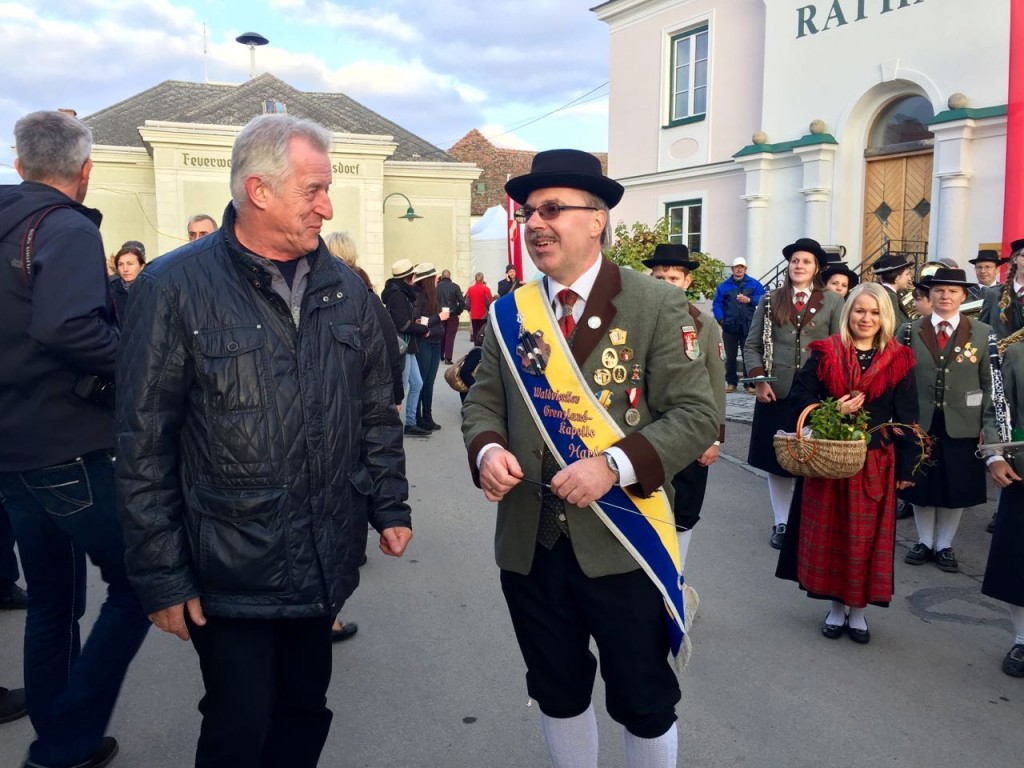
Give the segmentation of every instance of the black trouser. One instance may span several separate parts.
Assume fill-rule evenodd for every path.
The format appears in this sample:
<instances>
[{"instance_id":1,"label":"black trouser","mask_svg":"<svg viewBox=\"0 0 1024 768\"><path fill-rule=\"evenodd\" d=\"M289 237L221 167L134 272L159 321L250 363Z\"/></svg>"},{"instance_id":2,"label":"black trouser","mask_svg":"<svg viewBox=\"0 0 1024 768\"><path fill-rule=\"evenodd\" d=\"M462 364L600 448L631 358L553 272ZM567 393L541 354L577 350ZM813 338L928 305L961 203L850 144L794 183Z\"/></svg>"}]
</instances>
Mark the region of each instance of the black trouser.
<instances>
[{"instance_id":1,"label":"black trouser","mask_svg":"<svg viewBox=\"0 0 1024 768\"><path fill-rule=\"evenodd\" d=\"M725 371L726 383L735 387L738 383L738 378L736 366L736 362L737 354L741 352L745 341L745 336L738 334L728 333L723 330L722 335L725 358ZM747 368L744 358L743 363L743 370L745 376Z\"/></svg>"},{"instance_id":2,"label":"black trouser","mask_svg":"<svg viewBox=\"0 0 1024 768\"><path fill-rule=\"evenodd\" d=\"M673 477L672 482L675 496L673 507L676 525L684 529L692 529L699 520L705 494L709 469L695 460Z\"/></svg>"},{"instance_id":3,"label":"black trouser","mask_svg":"<svg viewBox=\"0 0 1024 768\"><path fill-rule=\"evenodd\" d=\"M235 619L207 616L207 624L200 628L189 622L188 628L199 657L206 692L198 705L203 718L196 756L195 768L312 768L317 765L333 717L326 705L326 692L330 681L332 661L330 634L332 617L297 619Z\"/></svg>"},{"instance_id":4,"label":"black trouser","mask_svg":"<svg viewBox=\"0 0 1024 768\"><path fill-rule=\"evenodd\" d=\"M664 734L676 720L674 708L681 696L677 678L669 662L669 638L664 603L660 593L642 570L590 579L582 572L566 536L561 536L551 551L537 545L530 575L526 576L502 570L501 583L518 641L527 667L527 689L545 715L556 718L574 717L585 711L591 702L597 663L588 646L593 636L600 654L601 673L606 685L607 709L612 718L640 738L655 738Z\"/></svg>"}]
</instances>

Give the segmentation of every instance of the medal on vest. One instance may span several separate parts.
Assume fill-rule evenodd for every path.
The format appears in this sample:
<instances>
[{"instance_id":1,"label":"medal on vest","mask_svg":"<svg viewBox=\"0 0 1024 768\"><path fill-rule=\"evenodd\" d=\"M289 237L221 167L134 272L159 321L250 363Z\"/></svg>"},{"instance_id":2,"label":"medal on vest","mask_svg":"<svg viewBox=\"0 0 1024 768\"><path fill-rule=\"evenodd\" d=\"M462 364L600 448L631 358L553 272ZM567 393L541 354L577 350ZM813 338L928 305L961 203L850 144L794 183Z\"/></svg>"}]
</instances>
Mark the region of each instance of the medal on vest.
<instances>
[{"instance_id":1,"label":"medal on vest","mask_svg":"<svg viewBox=\"0 0 1024 768\"><path fill-rule=\"evenodd\" d=\"M640 388L627 388L626 393L631 407L626 412L624 416L625 423L630 426L638 426L640 419L640 414L637 408L641 392Z\"/></svg>"}]
</instances>

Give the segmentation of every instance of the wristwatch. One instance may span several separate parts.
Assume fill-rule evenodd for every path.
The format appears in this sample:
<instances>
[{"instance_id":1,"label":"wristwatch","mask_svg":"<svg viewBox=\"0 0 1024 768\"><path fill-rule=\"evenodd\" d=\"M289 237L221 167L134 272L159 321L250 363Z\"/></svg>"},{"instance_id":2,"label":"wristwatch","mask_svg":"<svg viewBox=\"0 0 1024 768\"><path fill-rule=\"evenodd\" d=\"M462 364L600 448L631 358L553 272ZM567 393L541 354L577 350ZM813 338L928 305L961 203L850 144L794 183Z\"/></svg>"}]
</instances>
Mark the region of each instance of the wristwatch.
<instances>
[{"instance_id":1,"label":"wristwatch","mask_svg":"<svg viewBox=\"0 0 1024 768\"><path fill-rule=\"evenodd\" d=\"M619 485L620 481L620 472L617 464L613 456L607 452L603 452L602 454L605 458L609 469L615 474L615 485Z\"/></svg>"}]
</instances>

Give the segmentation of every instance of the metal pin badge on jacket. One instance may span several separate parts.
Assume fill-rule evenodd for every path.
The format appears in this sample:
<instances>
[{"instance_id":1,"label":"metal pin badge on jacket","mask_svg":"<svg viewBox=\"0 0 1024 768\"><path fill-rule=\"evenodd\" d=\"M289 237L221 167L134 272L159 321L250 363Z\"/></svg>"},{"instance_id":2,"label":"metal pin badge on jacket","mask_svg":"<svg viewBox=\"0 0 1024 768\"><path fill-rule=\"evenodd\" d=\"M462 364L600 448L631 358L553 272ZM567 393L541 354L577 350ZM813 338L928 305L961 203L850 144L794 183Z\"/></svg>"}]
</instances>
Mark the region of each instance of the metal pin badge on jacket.
<instances>
[{"instance_id":1,"label":"metal pin badge on jacket","mask_svg":"<svg viewBox=\"0 0 1024 768\"><path fill-rule=\"evenodd\" d=\"M601 319L597 316L593 316L588 319L588 326L592 329L596 329L600 327L601 323Z\"/></svg>"}]
</instances>

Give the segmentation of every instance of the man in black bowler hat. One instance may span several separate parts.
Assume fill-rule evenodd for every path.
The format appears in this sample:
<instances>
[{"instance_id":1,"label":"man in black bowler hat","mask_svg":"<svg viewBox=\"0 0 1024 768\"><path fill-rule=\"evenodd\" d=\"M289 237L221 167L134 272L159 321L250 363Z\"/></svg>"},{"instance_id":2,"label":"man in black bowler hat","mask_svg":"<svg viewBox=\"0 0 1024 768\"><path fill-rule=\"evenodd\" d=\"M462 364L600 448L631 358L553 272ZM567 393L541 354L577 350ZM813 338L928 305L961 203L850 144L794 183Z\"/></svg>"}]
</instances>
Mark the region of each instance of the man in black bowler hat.
<instances>
[{"instance_id":1,"label":"man in black bowler hat","mask_svg":"<svg viewBox=\"0 0 1024 768\"><path fill-rule=\"evenodd\" d=\"M522 206L517 213L526 230L527 251L544 279L496 300L484 338L483 355L463 409L463 432L473 477L489 501L498 502L496 553L503 591L525 663L528 694L538 702L548 752L555 768L596 768L598 761L597 724L591 697L598 663L588 647L593 637L600 655L609 715L624 727L625 765L635 768L676 765L677 745L675 706L681 694L669 657L668 617L661 589L638 564L639 550L627 548L592 507L618 485L641 497L651 496L671 477L702 455L718 434L718 416L703 363L685 356L682 329L693 323L677 290L603 258L601 248L609 246L609 210L622 198L623 186L603 175L597 158L576 150L552 150L535 155L531 173L509 180L505 190ZM592 451L567 459L555 453L557 442L534 421L535 398L546 399L542 385L521 389L524 375L503 353L510 307L525 314L534 288L541 293L541 312L560 311L547 319L564 338L551 339L552 354L564 354L571 375L558 385L558 403L576 412L576 421L563 416L561 426L598 422L620 437L594 455Z\"/></svg>"}]
</instances>

